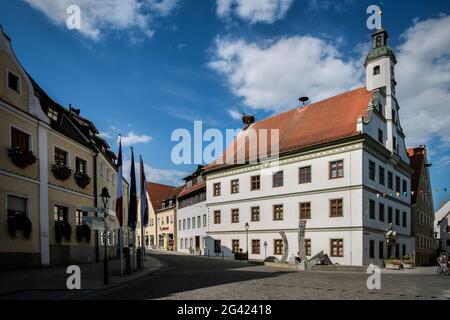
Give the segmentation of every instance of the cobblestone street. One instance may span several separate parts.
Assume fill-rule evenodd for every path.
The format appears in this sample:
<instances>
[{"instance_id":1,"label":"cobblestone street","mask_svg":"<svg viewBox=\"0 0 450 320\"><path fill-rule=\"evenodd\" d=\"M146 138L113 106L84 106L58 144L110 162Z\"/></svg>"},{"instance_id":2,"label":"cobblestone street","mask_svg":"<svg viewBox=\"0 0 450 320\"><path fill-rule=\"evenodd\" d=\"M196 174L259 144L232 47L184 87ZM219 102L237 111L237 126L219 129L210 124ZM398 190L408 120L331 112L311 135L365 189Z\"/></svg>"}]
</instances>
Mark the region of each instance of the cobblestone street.
<instances>
[{"instance_id":1,"label":"cobblestone street","mask_svg":"<svg viewBox=\"0 0 450 320\"><path fill-rule=\"evenodd\" d=\"M450 299L450 277L440 277L430 272L421 274L397 272L381 273L381 290L368 290L366 284L369 275L364 273L310 271L306 272L294 272L282 269L251 265L246 263L227 260L219 260L208 258L163 254L159 253L152 256L162 261L166 265L158 271L121 287L96 294L83 296L88 299L227 299L239 300L252 299L258 300L273 299L348 299L352 300L359 299Z\"/></svg>"}]
</instances>

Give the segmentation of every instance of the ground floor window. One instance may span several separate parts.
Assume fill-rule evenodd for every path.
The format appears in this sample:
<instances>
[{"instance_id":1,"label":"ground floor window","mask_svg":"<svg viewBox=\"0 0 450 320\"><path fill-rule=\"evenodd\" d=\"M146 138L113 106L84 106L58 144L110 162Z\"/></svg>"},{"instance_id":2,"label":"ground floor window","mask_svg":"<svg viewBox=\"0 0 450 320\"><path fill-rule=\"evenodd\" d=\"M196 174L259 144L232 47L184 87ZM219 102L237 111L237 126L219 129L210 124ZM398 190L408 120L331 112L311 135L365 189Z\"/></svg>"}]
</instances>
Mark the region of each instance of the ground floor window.
<instances>
[{"instance_id":1,"label":"ground floor window","mask_svg":"<svg viewBox=\"0 0 450 320\"><path fill-rule=\"evenodd\" d=\"M190 238L190 248L193 248L193 240L194 239Z\"/></svg>"},{"instance_id":2,"label":"ground floor window","mask_svg":"<svg viewBox=\"0 0 450 320\"><path fill-rule=\"evenodd\" d=\"M371 259L375 258L375 242L374 240L370 240L369 243L369 256Z\"/></svg>"},{"instance_id":3,"label":"ground floor window","mask_svg":"<svg viewBox=\"0 0 450 320\"><path fill-rule=\"evenodd\" d=\"M180 239L180 248L183 249L183 239Z\"/></svg>"},{"instance_id":4,"label":"ground floor window","mask_svg":"<svg viewBox=\"0 0 450 320\"><path fill-rule=\"evenodd\" d=\"M379 259L384 259L384 243L385 242L381 241L379 243Z\"/></svg>"},{"instance_id":5,"label":"ground floor window","mask_svg":"<svg viewBox=\"0 0 450 320\"><path fill-rule=\"evenodd\" d=\"M232 240L232 252L234 253L239 252L240 244L239 245L239 240Z\"/></svg>"},{"instance_id":6,"label":"ground floor window","mask_svg":"<svg viewBox=\"0 0 450 320\"><path fill-rule=\"evenodd\" d=\"M274 255L282 255L283 253L283 240L279 239L275 239L274 242Z\"/></svg>"},{"instance_id":7,"label":"ground floor window","mask_svg":"<svg viewBox=\"0 0 450 320\"><path fill-rule=\"evenodd\" d=\"M397 244L395 246L395 256L396 258L400 258L400 246L401 245Z\"/></svg>"},{"instance_id":8,"label":"ground floor window","mask_svg":"<svg viewBox=\"0 0 450 320\"><path fill-rule=\"evenodd\" d=\"M333 257L343 257L343 239L331 239L330 242L330 256Z\"/></svg>"},{"instance_id":9,"label":"ground floor window","mask_svg":"<svg viewBox=\"0 0 450 320\"><path fill-rule=\"evenodd\" d=\"M202 248L205 249L206 247L206 239L204 236L202 239Z\"/></svg>"},{"instance_id":10,"label":"ground floor window","mask_svg":"<svg viewBox=\"0 0 450 320\"><path fill-rule=\"evenodd\" d=\"M80 210L76 210L76 225L78 225L79 226L84 224L83 217L87 217L88 215L88 213L87 212L83 212Z\"/></svg>"},{"instance_id":11,"label":"ground floor window","mask_svg":"<svg viewBox=\"0 0 450 320\"><path fill-rule=\"evenodd\" d=\"M252 254L260 254L260 240L252 240Z\"/></svg>"},{"instance_id":12,"label":"ground floor window","mask_svg":"<svg viewBox=\"0 0 450 320\"><path fill-rule=\"evenodd\" d=\"M68 222L68 208L63 206L55 205L54 208L54 221L57 222Z\"/></svg>"},{"instance_id":13,"label":"ground floor window","mask_svg":"<svg viewBox=\"0 0 450 320\"><path fill-rule=\"evenodd\" d=\"M7 195L7 209L8 217L12 216L13 217L20 215L27 216L27 199L25 198L15 196L11 195Z\"/></svg>"},{"instance_id":14,"label":"ground floor window","mask_svg":"<svg viewBox=\"0 0 450 320\"><path fill-rule=\"evenodd\" d=\"M214 252L217 253L221 253L221 241L219 240L215 240L214 243Z\"/></svg>"},{"instance_id":15,"label":"ground floor window","mask_svg":"<svg viewBox=\"0 0 450 320\"><path fill-rule=\"evenodd\" d=\"M402 256L403 258L406 254L406 245L402 245Z\"/></svg>"}]
</instances>

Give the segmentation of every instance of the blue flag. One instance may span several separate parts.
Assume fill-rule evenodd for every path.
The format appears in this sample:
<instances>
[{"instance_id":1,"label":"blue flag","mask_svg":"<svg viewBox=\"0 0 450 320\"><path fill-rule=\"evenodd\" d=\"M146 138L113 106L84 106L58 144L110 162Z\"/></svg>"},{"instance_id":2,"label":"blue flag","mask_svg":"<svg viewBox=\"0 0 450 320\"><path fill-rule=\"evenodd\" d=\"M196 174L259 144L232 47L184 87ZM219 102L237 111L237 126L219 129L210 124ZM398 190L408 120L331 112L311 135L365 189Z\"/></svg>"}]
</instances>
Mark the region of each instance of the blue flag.
<instances>
[{"instance_id":1,"label":"blue flag","mask_svg":"<svg viewBox=\"0 0 450 320\"><path fill-rule=\"evenodd\" d=\"M131 182L130 189L130 202L128 216L128 225L131 229L135 230L136 228L137 212L137 193L135 169L134 156L134 152L132 147L131 150L131 165L130 180L131 178L130 184Z\"/></svg>"},{"instance_id":2,"label":"blue flag","mask_svg":"<svg viewBox=\"0 0 450 320\"><path fill-rule=\"evenodd\" d=\"M140 178L141 176L140 185L141 190L140 194L141 214L141 220L143 221L143 225L145 228L148 224L149 217L148 210L147 186L147 183L145 175L144 165L143 160L141 155L140 160Z\"/></svg>"}]
</instances>

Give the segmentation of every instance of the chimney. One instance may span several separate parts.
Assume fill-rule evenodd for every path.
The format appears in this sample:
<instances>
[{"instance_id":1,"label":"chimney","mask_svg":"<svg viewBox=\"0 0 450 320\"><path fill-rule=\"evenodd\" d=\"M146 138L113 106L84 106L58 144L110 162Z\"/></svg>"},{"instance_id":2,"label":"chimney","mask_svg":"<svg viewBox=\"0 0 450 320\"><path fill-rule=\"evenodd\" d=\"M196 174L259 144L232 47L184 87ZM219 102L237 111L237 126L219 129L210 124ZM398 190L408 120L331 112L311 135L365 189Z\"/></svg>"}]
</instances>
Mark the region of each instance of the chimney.
<instances>
[{"instance_id":1,"label":"chimney","mask_svg":"<svg viewBox=\"0 0 450 320\"><path fill-rule=\"evenodd\" d=\"M244 126L243 130L246 130L249 126L255 122L255 117L252 115L247 114L243 113L242 119Z\"/></svg>"}]
</instances>

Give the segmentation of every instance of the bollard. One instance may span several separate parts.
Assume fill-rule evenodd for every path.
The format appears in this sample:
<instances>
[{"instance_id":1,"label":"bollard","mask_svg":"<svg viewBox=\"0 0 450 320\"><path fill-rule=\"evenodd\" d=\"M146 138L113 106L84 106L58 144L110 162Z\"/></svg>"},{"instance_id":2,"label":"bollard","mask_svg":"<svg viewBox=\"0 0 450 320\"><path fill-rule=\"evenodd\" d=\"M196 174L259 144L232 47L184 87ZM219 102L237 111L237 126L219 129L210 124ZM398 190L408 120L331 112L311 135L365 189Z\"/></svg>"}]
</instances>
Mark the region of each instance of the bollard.
<instances>
[{"instance_id":1,"label":"bollard","mask_svg":"<svg viewBox=\"0 0 450 320\"><path fill-rule=\"evenodd\" d=\"M141 270L142 268L142 250L141 248L137 248L136 253L136 259L137 263L136 266L137 270Z\"/></svg>"},{"instance_id":2,"label":"bollard","mask_svg":"<svg viewBox=\"0 0 450 320\"><path fill-rule=\"evenodd\" d=\"M131 264L130 249L128 248L123 248L124 257L125 261L125 273L127 274L131 274Z\"/></svg>"}]
</instances>

